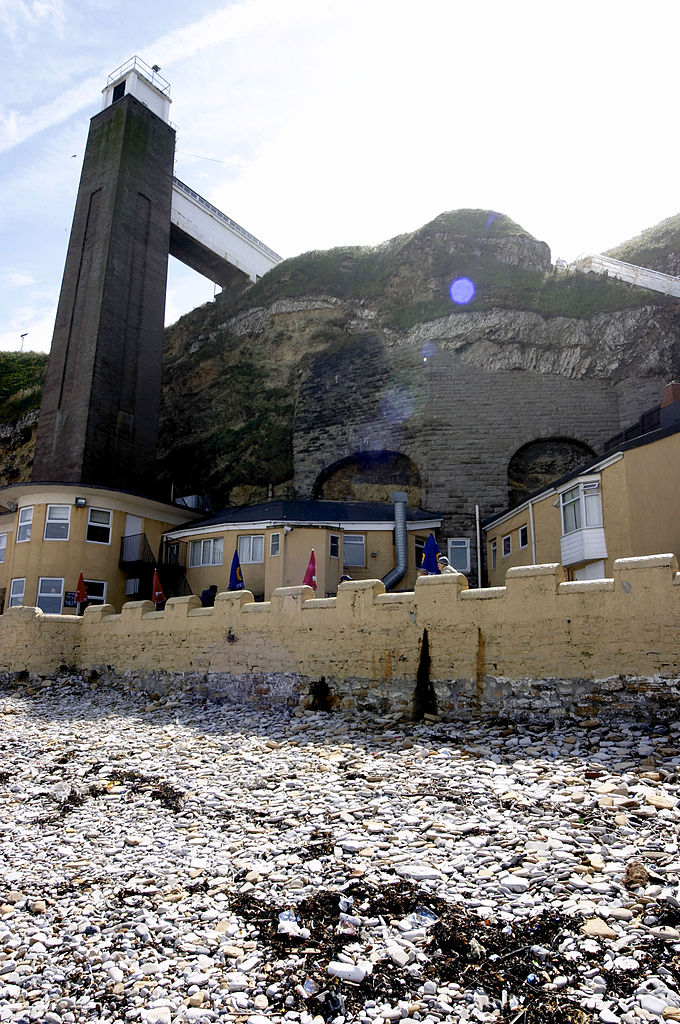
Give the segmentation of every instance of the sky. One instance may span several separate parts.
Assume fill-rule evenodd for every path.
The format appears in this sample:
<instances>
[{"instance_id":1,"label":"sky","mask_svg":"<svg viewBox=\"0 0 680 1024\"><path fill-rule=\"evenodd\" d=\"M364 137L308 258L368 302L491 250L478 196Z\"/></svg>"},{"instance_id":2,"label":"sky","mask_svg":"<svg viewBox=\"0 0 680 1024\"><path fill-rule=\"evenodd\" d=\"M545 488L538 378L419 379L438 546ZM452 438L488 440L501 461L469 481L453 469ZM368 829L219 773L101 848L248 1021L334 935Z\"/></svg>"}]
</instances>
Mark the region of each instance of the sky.
<instances>
[{"instance_id":1,"label":"sky","mask_svg":"<svg viewBox=\"0 0 680 1024\"><path fill-rule=\"evenodd\" d=\"M675 113L679 0L587 0L464 0L192 0L191 4L169 0L0 0L0 57L3 69L0 115L0 350L48 351L90 118L98 112L108 75L134 55L158 66L171 87L171 120L177 131L175 174L285 258L340 245L372 245L419 228L446 210L479 208L503 212L550 246L553 259L603 251L680 211ZM170 258L166 323L214 297L214 285Z\"/></svg>"}]
</instances>

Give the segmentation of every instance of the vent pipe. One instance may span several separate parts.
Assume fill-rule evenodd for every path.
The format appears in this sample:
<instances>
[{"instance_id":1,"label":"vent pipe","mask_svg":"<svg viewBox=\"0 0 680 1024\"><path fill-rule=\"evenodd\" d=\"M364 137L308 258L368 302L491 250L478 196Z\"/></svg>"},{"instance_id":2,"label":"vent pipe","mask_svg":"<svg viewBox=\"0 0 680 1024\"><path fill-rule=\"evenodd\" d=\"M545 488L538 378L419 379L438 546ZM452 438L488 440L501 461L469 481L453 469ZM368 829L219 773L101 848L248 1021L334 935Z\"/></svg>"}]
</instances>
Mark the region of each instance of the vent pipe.
<instances>
[{"instance_id":1,"label":"vent pipe","mask_svg":"<svg viewBox=\"0 0 680 1024\"><path fill-rule=\"evenodd\" d=\"M398 584L403 578L407 570L407 545L406 514L407 492L392 492L392 502L394 506L396 566L386 574L382 581L388 591Z\"/></svg>"}]
</instances>

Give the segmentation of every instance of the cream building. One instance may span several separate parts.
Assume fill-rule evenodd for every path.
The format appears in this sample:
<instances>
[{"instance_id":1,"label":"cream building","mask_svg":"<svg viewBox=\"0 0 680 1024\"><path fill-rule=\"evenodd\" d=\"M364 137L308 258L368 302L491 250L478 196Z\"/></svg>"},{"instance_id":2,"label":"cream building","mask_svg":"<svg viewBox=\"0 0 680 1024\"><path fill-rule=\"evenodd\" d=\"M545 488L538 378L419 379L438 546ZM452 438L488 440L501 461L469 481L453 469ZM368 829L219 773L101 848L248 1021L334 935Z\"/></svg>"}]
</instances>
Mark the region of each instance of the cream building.
<instances>
[{"instance_id":1,"label":"cream building","mask_svg":"<svg viewBox=\"0 0 680 1024\"><path fill-rule=\"evenodd\" d=\"M584 465L515 507L484 521L489 586L502 586L509 567L560 562L571 580L611 578L615 559L667 553L680 554L680 383L665 387L660 427L623 443L600 460Z\"/></svg>"},{"instance_id":2,"label":"cream building","mask_svg":"<svg viewBox=\"0 0 680 1024\"><path fill-rule=\"evenodd\" d=\"M23 483L0 488L0 602L5 608L22 605L37 606L47 613L77 613L73 597L81 570L85 580L90 604L110 604L119 609L125 601L149 597L154 568L158 568L168 596L187 593L181 569L168 560L162 542L164 530L201 515L184 506L168 504L121 491L79 484Z\"/></svg>"},{"instance_id":3,"label":"cream building","mask_svg":"<svg viewBox=\"0 0 680 1024\"><path fill-rule=\"evenodd\" d=\"M220 592L227 589L234 552L238 551L245 587L258 599L268 600L275 588L301 585L313 549L315 554L318 596L335 595L341 575L347 574L356 580L382 579L393 572L394 587L413 590L424 543L430 533L441 526L442 519L437 514L416 508L405 508L403 573L397 580L395 570L399 562L395 506L386 503L313 500L273 500L257 505L227 510L217 516L167 531L165 535L166 549L175 549L177 560L186 565L187 579L193 593L198 594L214 583Z\"/></svg>"}]
</instances>

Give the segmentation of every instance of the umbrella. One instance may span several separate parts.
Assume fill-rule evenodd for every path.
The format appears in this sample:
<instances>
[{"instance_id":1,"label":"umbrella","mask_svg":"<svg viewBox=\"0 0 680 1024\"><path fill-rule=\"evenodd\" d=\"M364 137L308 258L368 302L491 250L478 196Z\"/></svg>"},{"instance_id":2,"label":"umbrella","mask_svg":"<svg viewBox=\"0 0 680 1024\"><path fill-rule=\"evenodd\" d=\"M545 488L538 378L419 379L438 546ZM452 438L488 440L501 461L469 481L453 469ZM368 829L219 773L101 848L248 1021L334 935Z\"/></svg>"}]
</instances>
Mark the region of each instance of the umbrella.
<instances>
[{"instance_id":1,"label":"umbrella","mask_svg":"<svg viewBox=\"0 0 680 1024\"><path fill-rule=\"evenodd\" d=\"M76 604L88 603L88 596L86 587L84 581L83 573L81 570L78 580L77 586L75 592L75 598Z\"/></svg>"},{"instance_id":2,"label":"umbrella","mask_svg":"<svg viewBox=\"0 0 680 1024\"><path fill-rule=\"evenodd\" d=\"M232 561L228 589L231 591L236 591L244 589L244 582L239 558L237 549L235 550Z\"/></svg>"},{"instance_id":3,"label":"umbrella","mask_svg":"<svg viewBox=\"0 0 680 1024\"><path fill-rule=\"evenodd\" d=\"M317 589L316 562L314 549L312 549L308 565L303 580L303 585L307 585L312 587L315 591Z\"/></svg>"},{"instance_id":4,"label":"umbrella","mask_svg":"<svg viewBox=\"0 0 680 1024\"><path fill-rule=\"evenodd\" d=\"M154 573L152 587L152 602L157 605L166 602L166 597L158 576L157 569L154 569Z\"/></svg>"},{"instance_id":5,"label":"umbrella","mask_svg":"<svg viewBox=\"0 0 680 1024\"><path fill-rule=\"evenodd\" d=\"M432 532L431 532L425 543L422 563L421 568L425 570L428 575L433 574L440 574L440 570L437 563L437 555L441 552Z\"/></svg>"}]
</instances>

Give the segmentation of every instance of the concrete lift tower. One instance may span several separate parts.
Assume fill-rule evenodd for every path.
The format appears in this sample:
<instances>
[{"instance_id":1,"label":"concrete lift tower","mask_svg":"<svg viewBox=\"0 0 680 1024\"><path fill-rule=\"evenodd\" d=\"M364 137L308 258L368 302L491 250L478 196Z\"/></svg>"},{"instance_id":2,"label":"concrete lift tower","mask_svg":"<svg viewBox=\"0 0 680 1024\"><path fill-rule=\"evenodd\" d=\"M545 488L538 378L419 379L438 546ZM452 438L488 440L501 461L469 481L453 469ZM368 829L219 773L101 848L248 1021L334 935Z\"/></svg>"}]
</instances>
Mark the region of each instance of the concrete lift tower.
<instances>
[{"instance_id":1,"label":"concrete lift tower","mask_svg":"<svg viewBox=\"0 0 680 1024\"><path fill-rule=\"evenodd\" d=\"M168 257L169 253L223 287L258 278L281 260L278 255L173 176L175 132L169 122L169 84L136 56L111 75L103 92L103 108L91 121L60 295L39 420L32 480L43 482L89 483L153 496L155 492L153 471L158 432L163 334Z\"/></svg>"}]
</instances>

